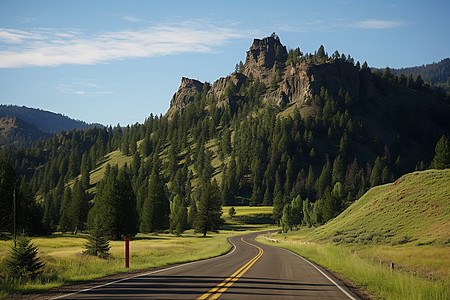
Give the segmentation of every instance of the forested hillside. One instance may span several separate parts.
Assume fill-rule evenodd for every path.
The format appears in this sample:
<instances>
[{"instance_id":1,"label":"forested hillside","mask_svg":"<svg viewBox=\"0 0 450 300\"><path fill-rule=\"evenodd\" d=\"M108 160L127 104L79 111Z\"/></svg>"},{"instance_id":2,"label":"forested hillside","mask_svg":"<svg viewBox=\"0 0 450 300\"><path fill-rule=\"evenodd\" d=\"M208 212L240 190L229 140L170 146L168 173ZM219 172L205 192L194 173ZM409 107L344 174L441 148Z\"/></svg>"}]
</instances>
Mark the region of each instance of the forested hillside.
<instances>
[{"instance_id":1,"label":"forested hillside","mask_svg":"<svg viewBox=\"0 0 450 300\"><path fill-rule=\"evenodd\" d=\"M40 139L50 138L51 134L45 133L40 130L35 126L28 123L16 117L0 117L0 149L21 146L30 146L36 141Z\"/></svg>"},{"instance_id":2,"label":"forested hillside","mask_svg":"<svg viewBox=\"0 0 450 300\"><path fill-rule=\"evenodd\" d=\"M221 205L274 205L273 217L279 223L284 211L289 211L306 225L321 224L334 217L373 186L392 181L409 172L428 168L432 163L437 143L441 140L447 152L450 123L449 98L432 90L431 86L419 80L403 81L388 69L383 72L371 72L366 63L355 62L351 56L335 52L329 56L322 45L315 53L304 53L298 48L287 51L276 35L260 40L255 40L247 53L246 61L237 64L234 73L211 84L185 78L171 100L171 107L165 116L150 115L144 123L130 126L64 131L29 148L3 150L2 174L14 174L22 195L23 211L43 226L29 228L24 220L20 226L26 230L43 232L80 230L96 224L96 219L107 215L111 218L103 221L111 238L133 235L139 230L149 232L170 229L180 232L189 227L200 228L198 216ZM12 184L2 184L2 230L10 230ZM132 161L120 168L105 161L105 155L118 149ZM102 181L92 190L90 176L98 167L106 165Z\"/></svg>"},{"instance_id":3,"label":"forested hillside","mask_svg":"<svg viewBox=\"0 0 450 300\"><path fill-rule=\"evenodd\" d=\"M407 77L414 78L415 78L417 82L417 76L424 81L433 84L433 86L441 88L449 93L450 91L450 58L446 58L436 63L434 62L430 64L420 66L404 68L396 69L392 69L392 72L398 76L402 74L406 77L408 81ZM398 78L402 81L403 79Z\"/></svg>"},{"instance_id":4,"label":"forested hillside","mask_svg":"<svg viewBox=\"0 0 450 300\"><path fill-rule=\"evenodd\" d=\"M89 124L83 121L75 120L63 115L39 109L31 108L23 106L9 105L0 105L0 117L17 117L47 133L58 133L62 130L82 129L86 129L94 127L104 127L100 124Z\"/></svg>"}]
</instances>

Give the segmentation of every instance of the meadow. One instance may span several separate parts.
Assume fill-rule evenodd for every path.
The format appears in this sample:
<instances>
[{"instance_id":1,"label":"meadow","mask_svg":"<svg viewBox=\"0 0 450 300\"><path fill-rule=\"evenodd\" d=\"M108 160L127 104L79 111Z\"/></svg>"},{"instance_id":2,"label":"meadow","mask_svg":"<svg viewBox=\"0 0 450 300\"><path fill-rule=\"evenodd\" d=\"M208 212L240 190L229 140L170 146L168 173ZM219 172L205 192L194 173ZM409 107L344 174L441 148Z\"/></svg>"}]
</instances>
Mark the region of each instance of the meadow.
<instances>
[{"instance_id":1,"label":"meadow","mask_svg":"<svg viewBox=\"0 0 450 300\"><path fill-rule=\"evenodd\" d=\"M408 174L391 183L375 187L370 190L338 216L322 226L315 228L302 227L300 230L283 234L276 234L270 237L280 242L274 243L261 237L257 240L265 243L289 249L311 260L344 278L378 298L385 299L450 299L450 169L444 170L430 170ZM391 271L391 264L395 267Z\"/></svg>"},{"instance_id":2,"label":"meadow","mask_svg":"<svg viewBox=\"0 0 450 300\"><path fill-rule=\"evenodd\" d=\"M258 237L257 241L270 245L282 247L297 253L320 265L350 284L366 291L377 299L435 299L440 300L449 299L450 294L448 257L448 248L439 248L427 246L420 248L408 246L385 246L381 247L374 245L361 247L346 245L338 245L330 243L316 243L305 240L299 240L296 236L293 240L288 234L278 235L269 236L276 239L278 243L271 242L263 237ZM390 270L390 263L395 261L394 270ZM421 257L420 253L426 255Z\"/></svg>"},{"instance_id":3,"label":"meadow","mask_svg":"<svg viewBox=\"0 0 450 300\"><path fill-rule=\"evenodd\" d=\"M125 241L110 241L111 258L106 260L82 254L83 247L87 240L85 234L72 235L64 234L54 234L50 236L32 238L32 243L39 248L38 254L45 265L44 273L41 279L25 284L14 284L5 282L0 279L0 297L4 297L12 294L39 293L51 288L114 274L136 270L140 270L209 258L224 254L230 250L231 246L227 241L228 237L249 232L275 228L267 224L257 225L244 224L236 221L231 224L224 224L226 229L216 233L211 233L205 238L189 229L180 236L167 233L151 234L139 234L130 241L130 269L125 268L124 252L125 246ZM12 240L0 240L0 267L12 244ZM240 216L250 215L257 216L262 208L240 210L237 206ZM224 219L229 210L225 209Z\"/></svg>"}]
</instances>

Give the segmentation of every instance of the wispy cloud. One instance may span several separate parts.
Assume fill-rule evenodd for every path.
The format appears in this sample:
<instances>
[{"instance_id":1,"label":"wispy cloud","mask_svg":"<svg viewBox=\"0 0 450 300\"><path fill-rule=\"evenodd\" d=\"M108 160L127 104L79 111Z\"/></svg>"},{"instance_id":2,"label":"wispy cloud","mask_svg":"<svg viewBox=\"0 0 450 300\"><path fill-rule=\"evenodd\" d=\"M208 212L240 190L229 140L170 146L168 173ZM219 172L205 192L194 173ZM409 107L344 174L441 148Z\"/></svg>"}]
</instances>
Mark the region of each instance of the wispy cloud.
<instances>
[{"instance_id":1,"label":"wispy cloud","mask_svg":"<svg viewBox=\"0 0 450 300\"><path fill-rule=\"evenodd\" d=\"M200 52L204 53L213 52L218 47L232 39L252 36L251 31L247 32L234 27L220 27L199 22L185 22L180 24L172 24L152 26L137 30L126 30L99 34L90 36L75 30L38 29L31 31L25 31L12 29L0 28L0 51L0 68L14 68L34 66L56 66L66 64L76 64L91 65L129 58L136 58L161 56L179 53L187 53Z\"/></svg>"},{"instance_id":2,"label":"wispy cloud","mask_svg":"<svg viewBox=\"0 0 450 300\"><path fill-rule=\"evenodd\" d=\"M386 20L374 19L370 19L358 21L350 21L344 18L329 18L331 19L321 20L319 19L315 20L305 21L301 23L292 23L282 24L281 26L277 26L280 31L293 32L299 33L314 32L337 30L352 28L371 29L388 29L402 26L407 25L405 22L401 21Z\"/></svg>"},{"instance_id":3,"label":"wispy cloud","mask_svg":"<svg viewBox=\"0 0 450 300\"><path fill-rule=\"evenodd\" d=\"M25 31L14 29L0 28L0 41L5 43L16 44L21 43L25 40L33 37L33 35L35 39L39 37L37 36Z\"/></svg>"},{"instance_id":4,"label":"wispy cloud","mask_svg":"<svg viewBox=\"0 0 450 300\"><path fill-rule=\"evenodd\" d=\"M62 83L56 88L61 92L67 94L73 94L82 96L93 97L97 97L109 95L114 94L114 92L106 90L105 88L97 83L92 82L91 80L86 79L84 80L76 80L70 83Z\"/></svg>"},{"instance_id":5,"label":"wispy cloud","mask_svg":"<svg viewBox=\"0 0 450 300\"><path fill-rule=\"evenodd\" d=\"M128 15L124 15L123 17L122 15L122 19L130 22L142 22L142 20L140 18Z\"/></svg>"},{"instance_id":6,"label":"wispy cloud","mask_svg":"<svg viewBox=\"0 0 450 300\"><path fill-rule=\"evenodd\" d=\"M364 20L356 22L353 27L367 29L388 29L397 27L405 25L406 24L402 21L382 20L376 19L366 19L368 20Z\"/></svg>"}]
</instances>

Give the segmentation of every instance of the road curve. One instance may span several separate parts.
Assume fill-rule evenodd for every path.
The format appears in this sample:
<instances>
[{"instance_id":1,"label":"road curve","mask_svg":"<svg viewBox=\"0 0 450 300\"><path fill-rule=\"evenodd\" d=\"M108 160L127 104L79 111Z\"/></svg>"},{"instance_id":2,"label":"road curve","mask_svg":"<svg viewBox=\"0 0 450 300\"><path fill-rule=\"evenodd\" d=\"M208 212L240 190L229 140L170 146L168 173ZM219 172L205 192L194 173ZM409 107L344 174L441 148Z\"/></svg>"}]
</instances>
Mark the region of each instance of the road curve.
<instances>
[{"instance_id":1,"label":"road curve","mask_svg":"<svg viewBox=\"0 0 450 300\"><path fill-rule=\"evenodd\" d=\"M201 300L220 299L351 299L359 299L355 295L348 291L343 284L329 274L305 259L290 251L277 247L261 244L253 240L261 232L232 237L229 240L235 247L226 255L206 260L188 263L124 279L81 291L76 291L52 299L197 299Z\"/></svg>"}]
</instances>

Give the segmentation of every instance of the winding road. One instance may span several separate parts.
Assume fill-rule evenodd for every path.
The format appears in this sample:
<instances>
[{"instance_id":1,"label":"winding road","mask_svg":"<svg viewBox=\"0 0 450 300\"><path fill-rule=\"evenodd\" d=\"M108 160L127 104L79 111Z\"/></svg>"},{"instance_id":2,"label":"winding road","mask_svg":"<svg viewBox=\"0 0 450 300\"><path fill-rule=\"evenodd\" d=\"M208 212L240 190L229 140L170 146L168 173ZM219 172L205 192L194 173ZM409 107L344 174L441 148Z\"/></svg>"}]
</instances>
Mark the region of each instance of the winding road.
<instances>
[{"instance_id":1,"label":"winding road","mask_svg":"<svg viewBox=\"0 0 450 300\"><path fill-rule=\"evenodd\" d=\"M119 280L92 288L63 295L52 299L202 299L284 299L359 299L349 291L341 282L307 260L288 250L255 242L254 238L262 232L232 237L229 240L235 247L226 255L206 260L188 263Z\"/></svg>"}]
</instances>

